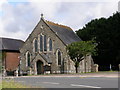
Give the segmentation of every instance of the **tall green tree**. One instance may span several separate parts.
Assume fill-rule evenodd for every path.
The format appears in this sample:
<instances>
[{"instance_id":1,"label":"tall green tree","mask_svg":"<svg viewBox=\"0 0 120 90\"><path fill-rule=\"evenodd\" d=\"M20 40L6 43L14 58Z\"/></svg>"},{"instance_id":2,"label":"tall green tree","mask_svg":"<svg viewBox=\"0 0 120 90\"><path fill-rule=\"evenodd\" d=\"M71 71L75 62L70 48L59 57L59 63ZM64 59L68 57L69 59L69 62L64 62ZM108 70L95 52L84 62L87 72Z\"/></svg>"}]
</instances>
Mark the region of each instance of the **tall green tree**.
<instances>
[{"instance_id":1,"label":"tall green tree","mask_svg":"<svg viewBox=\"0 0 120 90\"><path fill-rule=\"evenodd\" d=\"M81 39L86 41L94 39L98 45L97 47L98 51L97 52L98 54L99 55L94 57L94 62L98 64L99 64L100 68L98 69L103 70L103 68L102 66L107 66L107 68L104 68L104 70L109 70L109 67L111 63L114 66L116 66L116 70L119 63L120 65L120 56L119 58L120 54L120 13L116 12L116 13L109 17L110 18L105 18L95 19L90 22L87 24L81 29L80 29L76 32L77 34ZM113 68L114 70L114 67Z\"/></svg>"},{"instance_id":2,"label":"tall green tree","mask_svg":"<svg viewBox=\"0 0 120 90\"><path fill-rule=\"evenodd\" d=\"M92 41L81 41L79 42L75 42L67 46L68 53L70 57L74 62L75 63L76 73L78 73L79 62L83 60L84 58L86 61L86 56L89 55L95 54L94 55L96 54L96 44ZM85 71L86 73L86 68Z\"/></svg>"}]
</instances>

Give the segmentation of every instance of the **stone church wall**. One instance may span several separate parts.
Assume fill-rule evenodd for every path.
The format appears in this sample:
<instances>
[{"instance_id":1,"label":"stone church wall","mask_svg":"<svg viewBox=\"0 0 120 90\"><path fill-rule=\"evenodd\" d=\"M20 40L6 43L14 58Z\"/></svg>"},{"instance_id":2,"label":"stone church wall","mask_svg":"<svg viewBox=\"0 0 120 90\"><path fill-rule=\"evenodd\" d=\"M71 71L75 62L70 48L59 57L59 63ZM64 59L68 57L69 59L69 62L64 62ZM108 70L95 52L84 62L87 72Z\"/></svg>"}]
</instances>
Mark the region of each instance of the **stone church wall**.
<instances>
[{"instance_id":1,"label":"stone church wall","mask_svg":"<svg viewBox=\"0 0 120 90\"><path fill-rule=\"evenodd\" d=\"M41 20L34 29L32 33L31 33L23 46L20 50L21 54L21 61L20 70L23 72L32 72L33 74L37 74L36 62L39 60L43 62L43 65L50 65L51 67L51 73L75 73L75 70L74 63L70 58L68 55L66 50L66 46L60 39L57 35L57 33L55 33L45 24L43 20ZM39 52L40 51L39 44L38 45L38 52L34 52L33 51L33 42L36 37L38 39L38 43L40 43L39 40L39 36L42 32L43 35L46 35L48 41L48 38L52 38L51 39L53 43L53 50L51 51L47 51ZM62 54L62 63L64 63L64 64L60 66L56 63L58 63L56 59L57 58L56 54L57 50L60 50ZM27 67L26 64L26 52L28 52L29 50L31 57L30 56L31 61L31 67ZM91 56L89 56L88 58L87 56L87 61L88 61L86 65L87 66L86 68L86 72L91 72ZM43 53L47 55L49 55L50 60L52 60L52 64L48 64L40 55L41 54ZM79 73L85 72L84 64L84 60L80 62L79 72L81 72ZM31 70L33 71L28 71Z\"/></svg>"}]
</instances>

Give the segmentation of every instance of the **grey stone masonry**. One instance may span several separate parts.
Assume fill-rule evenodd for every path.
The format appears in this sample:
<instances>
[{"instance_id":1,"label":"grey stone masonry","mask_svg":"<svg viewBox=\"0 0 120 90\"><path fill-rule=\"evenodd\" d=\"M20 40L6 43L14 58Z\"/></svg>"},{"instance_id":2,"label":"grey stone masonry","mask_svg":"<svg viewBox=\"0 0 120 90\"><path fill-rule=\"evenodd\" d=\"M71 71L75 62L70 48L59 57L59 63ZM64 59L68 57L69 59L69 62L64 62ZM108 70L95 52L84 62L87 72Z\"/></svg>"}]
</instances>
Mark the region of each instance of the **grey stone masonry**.
<instances>
[{"instance_id":1,"label":"grey stone masonry","mask_svg":"<svg viewBox=\"0 0 120 90\"><path fill-rule=\"evenodd\" d=\"M68 40L70 44L70 42L75 41L73 42L80 40L76 34L75 36L75 34L71 29L66 26L61 25L50 22L48 24L48 21L44 20L43 16L41 19L29 36L25 42L23 46L20 50L21 56L21 61L20 70L24 75L24 73L38 75L36 74L53 73L75 73L75 71L74 62L72 61L67 53L66 46L68 45L62 40L67 38L65 36L63 37L60 35L69 35L66 33L62 34L61 32L63 32L62 29L64 30L65 29L68 33L73 34L74 38L72 40ZM87 67L87 72L91 72L92 60L91 56L88 56L87 59L88 59L86 63ZM80 62L79 72L84 72L84 60ZM59 27L59 31L55 32L55 30L54 30L49 26L54 25L56 30L58 26ZM34 51L36 50L35 45L35 40L37 40L36 44L37 50L38 51ZM52 40L52 44L50 44L50 40ZM41 51L41 47L43 47L43 51ZM44 36L43 37L41 40L40 36ZM50 47L52 47L52 50L50 50ZM45 68L46 65L49 68ZM46 40L45 38L46 35ZM66 36L69 37L71 36ZM42 40L44 41L39 41ZM46 44L46 49L45 47ZM29 52L29 57L28 55ZM30 66L29 64L30 62ZM44 50L45 49L47 50Z\"/></svg>"}]
</instances>

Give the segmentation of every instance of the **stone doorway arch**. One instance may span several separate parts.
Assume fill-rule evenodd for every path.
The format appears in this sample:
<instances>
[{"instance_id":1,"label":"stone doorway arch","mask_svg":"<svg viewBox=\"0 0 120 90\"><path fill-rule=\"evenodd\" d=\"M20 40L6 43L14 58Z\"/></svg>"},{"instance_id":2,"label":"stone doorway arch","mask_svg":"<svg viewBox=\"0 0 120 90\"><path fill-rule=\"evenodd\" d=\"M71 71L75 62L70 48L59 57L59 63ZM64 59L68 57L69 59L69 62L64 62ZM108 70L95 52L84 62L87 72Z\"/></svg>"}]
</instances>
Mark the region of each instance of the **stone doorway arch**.
<instances>
[{"instance_id":1,"label":"stone doorway arch","mask_svg":"<svg viewBox=\"0 0 120 90\"><path fill-rule=\"evenodd\" d=\"M44 73L43 66L43 62L39 60L36 62L37 74L37 75L42 74Z\"/></svg>"}]
</instances>

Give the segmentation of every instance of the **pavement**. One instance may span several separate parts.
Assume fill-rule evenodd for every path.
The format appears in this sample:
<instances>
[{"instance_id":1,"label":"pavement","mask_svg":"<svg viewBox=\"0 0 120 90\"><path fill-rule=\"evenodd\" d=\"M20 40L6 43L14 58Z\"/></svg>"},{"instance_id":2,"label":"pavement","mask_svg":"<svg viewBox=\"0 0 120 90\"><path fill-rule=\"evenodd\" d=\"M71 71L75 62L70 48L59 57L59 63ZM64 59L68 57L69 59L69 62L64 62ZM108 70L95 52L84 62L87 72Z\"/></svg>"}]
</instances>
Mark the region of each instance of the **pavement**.
<instances>
[{"instance_id":1,"label":"pavement","mask_svg":"<svg viewBox=\"0 0 120 90\"><path fill-rule=\"evenodd\" d=\"M30 77L84 77L82 78L87 77L105 77L112 78L116 78L120 77L120 72L98 72L96 73L88 73L74 74L53 74L43 75L39 75L25 76L19 76L18 78L21 77L27 77L25 78ZM2 77L5 78L16 78L15 76L8 76L6 77Z\"/></svg>"}]
</instances>

